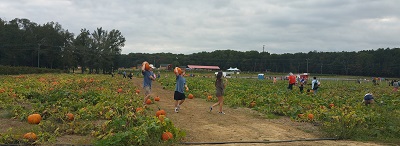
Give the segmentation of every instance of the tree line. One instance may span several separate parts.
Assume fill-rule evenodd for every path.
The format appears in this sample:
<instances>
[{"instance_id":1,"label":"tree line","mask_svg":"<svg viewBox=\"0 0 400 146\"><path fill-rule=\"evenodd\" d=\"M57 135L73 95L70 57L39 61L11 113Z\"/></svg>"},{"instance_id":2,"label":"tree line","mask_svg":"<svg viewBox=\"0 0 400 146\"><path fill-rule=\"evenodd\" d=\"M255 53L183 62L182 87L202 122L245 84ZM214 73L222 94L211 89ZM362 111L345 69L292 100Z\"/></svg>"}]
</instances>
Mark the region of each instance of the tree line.
<instances>
[{"instance_id":1,"label":"tree line","mask_svg":"<svg viewBox=\"0 0 400 146\"><path fill-rule=\"evenodd\" d=\"M42 25L39 25L27 19L19 19L17 18L8 22L0 19L0 65L13 66L23 66L72 70L80 66L83 73L87 68L90 73L107 73L115 69L123 67L126 68L136 67L144 61L148 61L158 67L162 64L170 64L174 67L176 66L197 65L211 65L219 66L223 71L231 67L237 67L243 71L262 72L303 73L307 72L310 73L344 75L370 76L389 77L399 77L400 71L400 48L379 48L375 50L366 50L355 52L321 52L313 51L306 53L299 53L271 54L267 52L249 51L244 52L232 50L218 50L210 52L200 52L186 55L184 54L162 53L137 53L121 54L121 50L125 42L125 38L119 30L114 30L108 31L98 28L92 32L86 29L81 29L81 33L76 36L63 28L59 23L50 22Z\"/></svg>"},{"instance_id":2,"label":"tree line","mask_svg":"<svg viewBox=\"0 0 400 146\"><path fill-rule=\"evenodd\" d=\"M27 19L22 19L16 18L8 22L0 19L0 65L13 66L20 66L37 67L55 69L62 69L66 70L78 68L78 66L82 67L82 72L88 69L90 73L110 72L116 64L118 58L121 54L121 49L124 45L125 39L120 31L114 29L110 31L104 30L100 27L92 32L86 29L81 29L81 32L75 38L74 34L62 28L62 27L59 23L49 22L43 25L39 25Z\"/></svg>"},{"instance_id":3,"label":"tree line","mask_svg":"<svg viewBox=\"0 0 400 146\"><path fill-rule=\"evenodd\" d=\"M214 65L219 66L223 71L231 67L238 67L241 71L264 72L275 72L286 73L290 72L297 73L329 74L340 75L370 76L381 77L400 77L400 48L380 48L375 50L368 50L348 52L321 52L313 51L306 53L296 53L292 54L288 53L282 54L271 54L267 52L249 51L244 52L232 50L218 50L211 52L202 52L186 55L182 54L162 53L148 54L138 53L122 54L119 61L122 67L130 67L135 66L146 60L154 64L157 68L161 64L172 64L172 66L201 65Z\"/></svg>"}]
</instances>

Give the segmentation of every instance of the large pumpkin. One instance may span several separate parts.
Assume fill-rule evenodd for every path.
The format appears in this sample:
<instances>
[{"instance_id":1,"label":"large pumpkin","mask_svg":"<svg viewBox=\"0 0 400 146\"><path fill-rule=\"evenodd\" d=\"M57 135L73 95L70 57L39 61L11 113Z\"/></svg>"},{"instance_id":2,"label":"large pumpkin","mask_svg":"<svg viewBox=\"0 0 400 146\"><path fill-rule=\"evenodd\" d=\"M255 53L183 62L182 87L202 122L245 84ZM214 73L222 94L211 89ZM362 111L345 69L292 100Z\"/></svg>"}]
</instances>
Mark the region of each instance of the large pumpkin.
<instances>
[{"instance_id":1,"label":"large pumpkin","mask_svg":"<svg viewBox=\"0 0 400 146\"><path fill-rule=\"evenodd\" d=\"M180 75L183 73L182 69L178 67L177 66L174 70L174 72Z\"/></svg>"},{"instance_id":2,"label":"large pumpkin","mask_svg":"<svg viewBox=\"0 0 400 146\"><path fill-rule=\"evenodd\" d=\"M36 134L32 132L27 132L29 133L24 134L23 138L27 139L31 141L33 141L37 140L37 135Z\"/></svg>"},{"instance_id":3,"label":"large pumpkin","mask_svg":"<svg viewBox=\"0 0 400 146\"><path fill-rule=\"evenodd\" d=\"M33 124L39 124L42 119L41 115L39 114L32 114L28 116L28 123Z\"/></svg>"},{"instance_id":4,"label":"large pumpkin","mask_svg":"<svg viewBox=\"0 0 400 146\"><path fill-rule=\"evenodd\" d=\"M150 70L150 66L148 62L144 62L143 65L145 66L145 70Z\"/></svg>"},{"instance_id":5,"label":"large pumpkin","mask_svg":"<svg viewBox=\"0 0 400 146\"><path fill-rule=\"evenodd\" d=\"M172 133L167 131L168 132L164 132L162 135L162 140L166 141L167 140L174 138L173 137Z\"/></svg>"}]
</instances>

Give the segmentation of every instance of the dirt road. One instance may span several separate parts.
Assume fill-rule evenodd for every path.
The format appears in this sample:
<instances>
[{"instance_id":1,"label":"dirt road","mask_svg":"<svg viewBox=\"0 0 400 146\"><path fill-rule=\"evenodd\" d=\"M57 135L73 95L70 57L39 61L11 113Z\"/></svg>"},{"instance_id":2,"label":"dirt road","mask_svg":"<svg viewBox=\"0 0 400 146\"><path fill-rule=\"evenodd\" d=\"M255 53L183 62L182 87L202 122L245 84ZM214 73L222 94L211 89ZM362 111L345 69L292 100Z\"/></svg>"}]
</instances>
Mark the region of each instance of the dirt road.
<instances>
[{"instance_id":1,"label":"dirt road","mask_svg":"<svg viewBox=\"0 0 400 146\"><path fill-rule=\"evenodd\" d=\"M218 114L217 109L209 113L209 108L212 103L200 98L188 99L182 104L181 109L178 114L174 112L174 108L173 91L162 89L159 83L153 82L152 92L154 96L160 96L161 100L156 104L167 112L167 117L172 120L176 127L186 131L186 138L182 141L187 143L196 142L247 142L252 141L256 142L269 141L295 140L308 139L316 139L321 138L318 133L318 128L309 123L292 122L289 118L284 117L277 119L265 119L262 114L247 108L240 108L234 109L224 106L225 115ZM302 141L275 143L271 143L267 145L332 145L353 146L351 145L363 146L380 145L374 143L358 142L352 141L320 140L318 141ZM229 143L223 145L244 145L248 146L253 145L265 145L265 143ZM142 78L134 78L133 83L137 86L142 87ZM157 106L153 104L149 106L155 110ZM216 143L212 144L202 144L205 145L216 145Z\"/></svg>"}]
</instances>

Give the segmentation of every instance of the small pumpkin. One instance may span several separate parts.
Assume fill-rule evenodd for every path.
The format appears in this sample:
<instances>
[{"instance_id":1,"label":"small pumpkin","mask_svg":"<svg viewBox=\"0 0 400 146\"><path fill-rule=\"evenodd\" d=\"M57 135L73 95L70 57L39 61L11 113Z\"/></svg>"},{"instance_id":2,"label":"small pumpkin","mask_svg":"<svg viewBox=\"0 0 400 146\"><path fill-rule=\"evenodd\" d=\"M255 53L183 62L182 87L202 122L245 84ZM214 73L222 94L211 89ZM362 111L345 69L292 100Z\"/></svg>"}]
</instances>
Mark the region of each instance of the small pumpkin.
<instances>
[{"instance_id":1,"label":"small pumpkin","mask_svg":"<svg viewBox=\"0 0 400 146\"><path fill-rule=\"evenodd\" d=\"M25 134L24 133L23 138L30 140L28 141L33 141L37 140L37 135L36 134L32 132L29 132Z\"/></svg>"},{"instance_id":2,"label":"small pumpkin","mask_svg":"<svg viewBox=\"0 0 400 146\"><path fill-rule=\"evenodd\" d=\"M118 93L122 93L123 91L120 87L117 91Z\"/></svg>"},{"instance_id":3,"label":"small pumpkin","mask_svg":"<svg viewBox=\"0 0 400 146\"><path fill-rule=\"evenodd\" d=\"M166 133L165 131L162 135L162 140L167 141L165 140L173 139L173 136L171 132L166 131Z\"/></svg>"},{"instance_id":4,"label":"small pumpkin","mask_svg":"<svg viewBox=\"0 0 400 146\"><path fill-rule=\"evenodd\" d=\"M188 97L189 99L193 99L194 98L193 94L189 94Z\"/></svg>"},{"instance_id":5,"label":"small pumpkin","mask_svg":"<svg viewBox=\"0 0 400 146\"><path fill-rule=\"evenodd\" d=\"M159 109L156 113L156 117L160 117L158 116L163 115L165 116L166 114L165 110L160 109L160 111Z\"/></svg>"},{"instance_id":6,"label":"small pumpkin","mask_svg":"<svg viewBox=\"0 0 400 146\"><path fill-rule=\"evenodd\" d=\"M146 105L147 103L148 105L152 103L151 99L147 99L146 101Z\"/></svg>"},{"instance_id":7,"label":"small pumpkin","mask_svg":"<svg viewBox=\"0 0 400 146\"><path fill-rule=\"evenodd\" d=\"M308 113L308 118L309 120L313 120L314 116L314 115L310 113L309 115Z\"/></svg>"},{"instance_id":8,"label":"small pumpkin","mask_svg":"<svg viewBox=\"0 0 400 146\"><path fill-rule=\"evenodd\" d=\"M137 114L138 113L143 112L143 108L139 107L137 108L136 109Z\"/></svg>"},{"instance_id":9,"label":"small pumpkin","mask_svg":"<svg viewBox=\"0 0 400 146\"><path fill-rule=\"evenodd\" d=\"M140 90L138 88L136 91L136 94L139 94L140 92Z\"/></svg>"},{"instance_id":10,"label":"small pumpkin","mask_svg":"<svg viewBox=\"0 0 400 146\"><path fill-rule=\"evenodd\" d=\"M251 108L256 106L256 102L254 101L253 100L250 104L250 106Z\"/></svg>"},{"instance_id":11,"label":"small pumpkin","mask_svg":"<svg viewBox=\"0 0 400 146\"><path fill-rule=\"evenodd\" d=\"M334 104L332 103L328 105L330 106L328 107L333 108L334 106Z\"/></svg>"},{"instance_id":12,"label":"small pumpkin","mask_svg":"<svg viewBox=\"0 0 400 146\"><path fill-rule=\"evenodd\" d=\"M212 96L210 95L208 95L207 99L210 100L212 100Z\"/></svg>"},{"instance_id":13,"label":"small pumpkin","mask_svg":"<svg viewBox=\"0 0 400 146\"><path fill-rule=\"evenodd\" d=\"M68 120L73 121L74 119L74 114L70 113L67 113L66 116Z\"/></svg>"},{"instance_id":14,"label":"small pumpkin","mask_svg":"<svg viewBox=\"0 0 400 146\"><path fill-rule=\"evenodd\" d=\"M28 123L33 124L39 124L42 119L41 115L39 114L32 114L28 116Z\"/></svg>"},{"instance_id":15,"label":"small pumpkin","mask_svg":"<svg viewBox=\"0 0 400 146\"><path fill-rule=\"evenodd\" d=\"M160 121L161 122L163 122L166 116L164 115L159 115L158 118Z\"/></svg>"},{"instance_id":16,"label":"small pumpkin","mask_svg":"<svg viewBox=\"0 0 400 146\"><path fill-rule=\"evenodd\" d=\"M156 101L160 101L160 97L158 96L157 96L153 99Z\"/></svg>"}]
</instances>

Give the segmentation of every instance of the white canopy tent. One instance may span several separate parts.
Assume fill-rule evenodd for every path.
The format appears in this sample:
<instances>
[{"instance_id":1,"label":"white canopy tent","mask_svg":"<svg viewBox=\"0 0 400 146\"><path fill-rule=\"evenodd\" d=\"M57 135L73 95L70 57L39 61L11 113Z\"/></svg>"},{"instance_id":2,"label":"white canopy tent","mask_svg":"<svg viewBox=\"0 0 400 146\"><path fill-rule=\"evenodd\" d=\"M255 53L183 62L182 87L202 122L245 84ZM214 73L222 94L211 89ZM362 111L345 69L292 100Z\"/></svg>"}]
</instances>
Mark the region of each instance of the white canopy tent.
<instances>
[{"instance_id":1,"label":"white canopy tent","mask_svg":"<svg viewBox=\"0 0 400 146\"><path fill-rule=\"evenodd\" d=\"M230 67L230 68L226 70L231 71L240 72L240 69L236 68L234 68Z\"/></svg>"}]
</instances>

